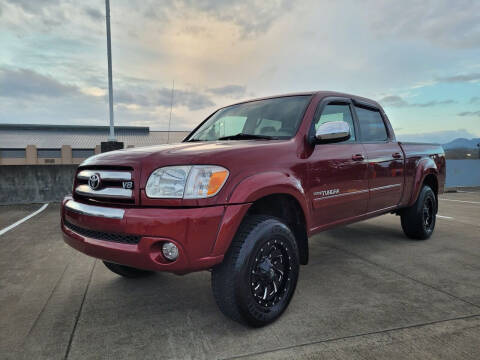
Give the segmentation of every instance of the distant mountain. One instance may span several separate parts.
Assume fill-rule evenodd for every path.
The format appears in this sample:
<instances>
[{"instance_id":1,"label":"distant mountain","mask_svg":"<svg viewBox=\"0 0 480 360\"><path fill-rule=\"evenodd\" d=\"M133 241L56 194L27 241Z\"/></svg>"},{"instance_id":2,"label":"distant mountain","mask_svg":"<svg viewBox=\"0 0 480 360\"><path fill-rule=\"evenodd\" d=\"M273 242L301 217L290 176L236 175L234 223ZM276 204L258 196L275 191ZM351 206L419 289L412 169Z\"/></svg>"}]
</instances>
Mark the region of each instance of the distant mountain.
<instances>
[{"instance_id":1,"label":"distant mountain","mask_svg":"<svg viewBox=\"0 0 480 360\"><path fill-rule=\"evenodd\" d=\"M445 144L443 144L443 148L447 150L454 149L476 149L478 144L480 143L480 138L467 139L465 138L457 138Z\"/></svg>"},{"instance_id":2,"label":"distant mountain","mask_svg":"<svg viewBox=\"0 0 480 360\"><path fill-rule=\"evenodd\" d=\"M447 144L455 139L461 138L464 139L471 139L477 137L478 135L470 131L465 129L449 130L444 130L428 132L406 133L402 133L402 129L395 129L396 136L399 141L410 142L423 142L428 143Z\"/></svg>"}]
</instances>

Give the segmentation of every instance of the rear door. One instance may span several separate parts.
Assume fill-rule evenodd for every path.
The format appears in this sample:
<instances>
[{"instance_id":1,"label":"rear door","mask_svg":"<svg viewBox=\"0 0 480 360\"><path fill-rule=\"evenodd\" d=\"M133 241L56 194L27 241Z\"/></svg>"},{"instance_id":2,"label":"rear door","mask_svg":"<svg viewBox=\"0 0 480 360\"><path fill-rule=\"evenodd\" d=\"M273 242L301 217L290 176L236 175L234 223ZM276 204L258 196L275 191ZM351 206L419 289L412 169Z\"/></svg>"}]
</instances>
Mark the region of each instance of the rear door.
<instances>
[{"instance_id":1,"label":"rear door","mask_svg":"<svg viewBox=\"0 0 480 360\"><path fill-rule=\"evenodd\" d=\"M335 98L335 100L325 100L320 103L314 118L313 131L321 124L332 121L346 121L350 126L351 138L343 142L327 144L316 144L314 150L309 159L309 189L313 207L313 228L319 228L359 216L367 212L368 190L367 165L365 152L362 144L358 141L356 125L352 113L352 104L350 99Z\"/></svg>"},{"instance_id":2,"label":"rear door","mask_svg":"<svg viewBox=\"0 0 480 360\"><path fill-rule=\"evenodd\" d=\"M361 141L366 151L368 162L368 173L369 191L368 212L372 212L390 209L398 205L403 191L404 171L404 162L403 153L399 145L394 139L386 125L384 114L377 109L373 107L355 105L355 111L359 126L360 136Z\"/></svg>"}]
</instances>

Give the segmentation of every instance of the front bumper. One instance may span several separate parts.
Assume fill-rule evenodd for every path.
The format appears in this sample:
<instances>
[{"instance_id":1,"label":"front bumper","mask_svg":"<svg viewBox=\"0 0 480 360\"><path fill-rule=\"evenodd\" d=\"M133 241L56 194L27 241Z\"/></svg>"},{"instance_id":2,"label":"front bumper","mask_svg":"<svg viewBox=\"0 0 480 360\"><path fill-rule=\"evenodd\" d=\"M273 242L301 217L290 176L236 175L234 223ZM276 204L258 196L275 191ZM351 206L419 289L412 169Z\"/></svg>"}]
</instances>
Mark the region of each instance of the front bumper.
<instances>
[{"instance_id":1,"label":"front bumper","mask_svg":"<svg viewBox=\"0 0 480 360\"><path fill-rule=\"evenodd\" d=\"M96 258L141 269L179 273L186 273L210 268L222 261L225 253L240 223L250 204L242 204L196 208L118 208L87 205L66 197L62 203L61 214L61 225L65 242L77 250ZM162 256L162 244L168 241L173 243L179 248L179 257L174 261L169 261ZM100 233L104 234L125 235L139 239L137 243L126 243L104 240L92 234Z\"/></svg>"}]
</instances>

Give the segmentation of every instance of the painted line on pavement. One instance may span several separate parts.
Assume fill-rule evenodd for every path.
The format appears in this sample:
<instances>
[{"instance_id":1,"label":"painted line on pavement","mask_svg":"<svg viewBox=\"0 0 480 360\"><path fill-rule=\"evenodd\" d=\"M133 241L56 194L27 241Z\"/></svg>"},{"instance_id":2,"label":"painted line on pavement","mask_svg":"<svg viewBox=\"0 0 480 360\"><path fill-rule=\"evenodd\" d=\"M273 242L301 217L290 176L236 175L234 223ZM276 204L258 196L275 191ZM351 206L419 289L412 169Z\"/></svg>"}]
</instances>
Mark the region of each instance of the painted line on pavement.
<instances>
[{"instance_id":1,"label":"painted line on pavement","mask_svg":"<svg viewBox=\"0 0 480 360\"><path fill-rule=\"evenodd\" d=\"M476 204L480 204L480 202L472 201L457 200L449 199L445 199L441 198L439 199L445 201L458 202L463 203Z\"/></svg>"},{"instance_id":2,"label":"painted line on pavement","mask_svg":"<svg viewBox=\"0 0 480 360\"><path fill-rule=\"evenodd\" d=\"M4 234L10 230L14 228L33 217L40 213L47 208L48 204L47 202L46 204L45 204L37 210L29 215L18 221L1 230L0 231L0 236Z\"/></svg>"},{"instance_id":3,"label":"painted line on pavement","mask_svg":"<svg viewBox=\"0 0 480 360\"><path fill-rule=\"evenodd\" d=\"M450 219L450 220L455 218L451 217L439 215L436 215L436 217L443 219Z\"/></svg>"}]
</instances>

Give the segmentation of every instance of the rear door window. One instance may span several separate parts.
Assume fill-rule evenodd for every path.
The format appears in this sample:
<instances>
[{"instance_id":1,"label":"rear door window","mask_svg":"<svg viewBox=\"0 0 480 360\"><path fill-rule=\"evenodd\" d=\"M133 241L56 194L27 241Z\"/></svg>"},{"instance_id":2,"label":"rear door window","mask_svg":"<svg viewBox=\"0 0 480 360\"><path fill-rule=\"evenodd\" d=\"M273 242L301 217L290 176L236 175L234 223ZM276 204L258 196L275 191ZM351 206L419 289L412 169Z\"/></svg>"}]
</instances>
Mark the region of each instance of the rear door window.
<instances>
[{"instance_id":1,"label":"rear door window","mask_svg":"<svg viewBox=\"0 0 480 360\"><path fill-rule=\"evenodd\" d=\"M388 140L388 135L386 127L382 117L379 111L375 110L368 109L356 106L355 109L357 114L361 135L362 141L367 142L384 141Z\"/></svg>"}]
</instances>

